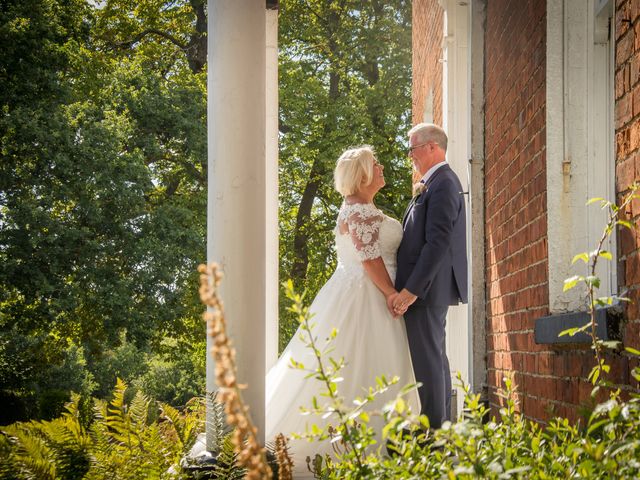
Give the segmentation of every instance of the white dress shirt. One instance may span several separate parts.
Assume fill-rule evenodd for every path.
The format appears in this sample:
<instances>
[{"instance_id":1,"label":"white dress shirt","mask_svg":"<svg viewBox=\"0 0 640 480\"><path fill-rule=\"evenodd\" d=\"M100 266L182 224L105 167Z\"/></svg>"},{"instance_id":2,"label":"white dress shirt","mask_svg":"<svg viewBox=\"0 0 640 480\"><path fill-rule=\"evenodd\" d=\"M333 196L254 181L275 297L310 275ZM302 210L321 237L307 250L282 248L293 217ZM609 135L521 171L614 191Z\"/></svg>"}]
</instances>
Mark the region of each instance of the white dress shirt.
<instances>
[{"instance_id":1,"label":"white dress shirt","mask_svg":"<svg viewBox=\"0 0 640 480\"><path fill-rule=\"evenodd\" d=\"M449 163L445 160L431 167L425 174L420 181L421 183L426 184L430 177L434 174L436 170L443 166Z\"/></svg>"}]
</instances>

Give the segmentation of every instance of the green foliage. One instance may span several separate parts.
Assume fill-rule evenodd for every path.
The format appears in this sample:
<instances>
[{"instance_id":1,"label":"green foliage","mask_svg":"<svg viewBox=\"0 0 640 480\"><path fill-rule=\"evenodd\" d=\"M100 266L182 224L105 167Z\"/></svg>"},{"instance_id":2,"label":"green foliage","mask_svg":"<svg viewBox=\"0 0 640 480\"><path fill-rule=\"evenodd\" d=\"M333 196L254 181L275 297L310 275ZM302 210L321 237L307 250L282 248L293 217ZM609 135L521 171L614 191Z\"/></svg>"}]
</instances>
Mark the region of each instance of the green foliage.
<instances>
[{"instance_id":1,"label":"green foliage","mask_svg":"<svg viewBox=\"0 0 640 480\"><path fill-rule=\"evenodd\" d=\"M504 401L498 417L489 419L489 410L480 400L480 394L475 394L458 378L465 393L465 408L455 423L445 422L440 430L431 430L428 417L412 414L401 394L386 405L381 412L368 412L364 407L373 400L373 396L389 385L382 378L367 398L355 400L353 408L338 395L339 373L344 361L329 358L330 348L321 351L316 347L311 330L310 315L301 296L294 293L292 283L287 282L285 289L293 305L291 309L302 325L305 343L318 361L318 368L309 371L309 377L321 382L326 388L322 393L330 402L321 407L315 397L309 413L331 419L333 424L323 428L313 425L301 436L312 439L335 438L334 456L317 456L309 463L317 479L365 479L480 478L495 479L518 478L610 478L633 479L640 475L640 395L632 393L630 401L621 401L619 390L612 393L609 400L596 406L588 416L584 425L571 423L568 419L553 418L546 427L525 419L517 408L515 386L511 378L504 378L504 389L499 392ZM371 417L382 414L385 421L381 434L369 426ZM292 368L307 370L302 363L292 360Z\"/></svg>"},{"instance_id":2,"label":"green foliage","mask_svg":"<svg viewBox=\"0 0 640 480\"><path fill-rule=\"evenodd\" d=\"M95 372L96 388L93 393L100 398L107 398L116 379L120 378L151 397L175 406L185 405L194 394L203 394L205 374L206 342L204 335L191 345L184 344L173 338L167 338L152 352L138 348L133 342L128 341L124 332L121 336L121 345L111 350L107 350L91 367Z\"/></svg>"},{"instance_id":3,"label":"green foliage","mask_svg":"<svg viewBox=\"0 0 640 480\"><path fill-rule=\"evenodd\" d=\"M0 396L5 407L0 413L0 424L6 424L21 418L36 417L46 419L54 418L62 411L65 403L69 401L71 391L77 391L86 398L90 395L95 387L93 376L87 369L83 349L73 344L67 345L48 336L34 337L22 334L13 328L7 331L0 331ZM47 368L42 368L43 363Z\"/></svg>"},{"instance_id":4,"label":"green foliage","mask_svg":"<svg viewBox=\"0 0 640 480\"><path fill-rule=\"evenodd\" d=\"M628 187L628 191L619 205L599 197L590 199L586 205L599 203L601 208L608 212L608 219L596 249L590 252L583 252L573 256L572 265L581 260L585 265L586 275L575 275L565 280L563 291L567 291L583 284L585 291L590 321L583 326L568 329L561 332L559 336L567 335L572 336L586 331L590 334L596 363L588 375L589 380L596 388L609 384L606 376L610 371L610 366L606 364L603 354L606 349L618 349L621 342L615 341L605 342L596 335L596 310L622 302L629 302L628 298L616 295L599 297L600 279L596 273L598 264L601 259L612 261L613 255L602 247L617 227L626 228L633 230L637 226L632 223L623 219L622 215L634 200L640 199L640 184L636 182ZM636 367L633 372L634 377L640 377L640 367ZM627 352L632 353L636 350L626 348Z\"/></svg>"},{"instance_id":5,"label":"green foliage","mask_svg":"<svg viewBox=\"0 0 640 480\"><path fill-rule=\"evenodd\" d=\"M153 401L138 391L129 402L125 401L127 386L119 378L110 403L96 400L89 425L84 424L81 397L75 394L62 416L50 421L34 421L14 424L2 428L0 439L0 479L25 479L29 478L48 479L116 479L173 478L168 472L170 467L178 468L178 462L190 449L203 426L204 416L203 402L195 398L182 413L168 405Z\"/></svg>"},{"instance_id":6,"label":"green foliage","mask_svg":"<svg viewBox=\"0 0 640 480\"><path fill-rule=\"evenodd\" d=\"M195 392L203 395L205 383L205 369L204 360L206 356L206 348L198 348L191 352L183 350L184 356L171 361L164 356L152 355L147 364L148 370L133 382L136 387L152 397L174 405L185 405ZM191 358L196 356L200 358Z\"/></svg>"},{"instance_id":7,"label":"green foliage","mask_svg":"<svg viewBox=\"0 0 640 480\"><path fill-rule=\"evenodd\" d=\"M233 432L226 423L226 416L224 405L218 401L218 391L208 394L207 410L208 409L207 421L210 422L208 432L215 440L214 450L212 454L215 458L215 462L207 464L205 470L197 458L186 457L180 462L184 470L179 477L180 479L201 478L227 479L232 480L245 478L246 469L238 465L237 460L238 456L233 441Z\"/></svg>"},{"instance_id":8,"label":"green foliage","mask_svg":"<svg viewBox=\"0 0 640 480\"><path fill-rule=\"evenodd\" d=\"M405 0L360 2L355 0L332 2L316 0L282 0L279 5L280 167L279 171L280 191L280 277L292 279L298 291L307 291L312 298L332 273L336 260L333 244L333 230L341 199L333 187L333 170L338 157L347 147L369 143L376 149L379 159L385 166L386 186L375 199L381 208L397 218L401 216L411 191L411 167L405 151L405 137L410 125L411 91L411 1ZM296 319L285 309L288 304L285 291L280 289L280 348L285 347L298 325Z\"/></svg>"},{"instance_id":9,"label":"green foliage","mask_svg":"<svg viewBox=\"0 0 640 480\"><path fill-rule=\"evenodd\" d=\"M219 445L219 451L216 457L217 461L212 470L212 478L235 480L240 480L245 478L246 473L246 469L237 465L237 456L232 439L233 434L230 432L224 435Z\"/></svg>"},{"instance_id":10,"label":"green foliage","mask_svg":"<svg viewBox=\"0 0 640 480\"><path fill-rule=\"evenodd\" d=\"M0 168L0 331L0 397L14 405L1 421L56 416L72 390L88 395L96 388L99 395L107 396L117 374L130 381L145 377L144 385L151 390L157 377L188 377L173 391L157 392L172 402L182 403L199 392L191 387L204 377L193 353L204 337L195 283L195 265L205 250L206 186L206 80L201 47L207 22L202 1L169 2L114 0L99 2L48 0L7 1L0 10ZM173 339L174 352L164 344Z\"/></svg>"}]
</instances>

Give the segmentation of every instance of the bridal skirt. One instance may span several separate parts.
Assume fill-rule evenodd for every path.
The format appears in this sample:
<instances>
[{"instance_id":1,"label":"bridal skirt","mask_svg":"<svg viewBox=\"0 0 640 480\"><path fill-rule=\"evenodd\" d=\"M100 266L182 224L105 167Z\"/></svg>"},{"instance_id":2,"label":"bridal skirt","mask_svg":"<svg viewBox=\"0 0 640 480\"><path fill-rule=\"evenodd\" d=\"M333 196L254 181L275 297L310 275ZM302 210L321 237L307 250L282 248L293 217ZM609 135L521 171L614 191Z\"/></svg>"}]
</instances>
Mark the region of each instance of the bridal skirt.
<instances>
[{"instance_id":1,"label":"bridal skirt","mask_svg":"<svg viewBox=\"0 0 640 480\"><path fill-rule=\"evenodd\" d=\"M351 407L356 397L365 397L370 387L376 387L376 376L385 375L389 380L396 375L400 380L364 409L369 412L380 411L384 404L394 399L403 386L415 383L404 322L401 317L393 318L387 309L384 297L365 273L361 265L346 267L340 264L334 274L322 288L310 306L311 324L315 323L312 333L319 351L324 350L333 329L337 329L337 335L330 343L333 349L323 360L324 367L330 365L329 356L337 361L343 356L346 364L338 376L344 379L337 384L339 396L343 397L346 405ZM306 465L306 458L333 452L329 440L309 442L303 439L291 439L291 433L303 433L314 424L322 427L339 422L335 414L324 420L320 416L301 414L300 407L312 408L314 395L320 406L328 404L330 400L320 392L326 392L326 384L312 377L304 378L309 372L291 368L291 359L301 363L308 369L314 370L318 364L313 351L299 338L303 328L299 328L274 367L268 372L266 382L266 441L273 442L276 434L281 433L290 438L290 449L294 462L294 478L311 477ZM383 418L372 415L370 425L374 429L378 445L382 445L381 434ZM419 401L416 389L404 396L413 412L419 413Z\"/></svg>"}]
</instances>

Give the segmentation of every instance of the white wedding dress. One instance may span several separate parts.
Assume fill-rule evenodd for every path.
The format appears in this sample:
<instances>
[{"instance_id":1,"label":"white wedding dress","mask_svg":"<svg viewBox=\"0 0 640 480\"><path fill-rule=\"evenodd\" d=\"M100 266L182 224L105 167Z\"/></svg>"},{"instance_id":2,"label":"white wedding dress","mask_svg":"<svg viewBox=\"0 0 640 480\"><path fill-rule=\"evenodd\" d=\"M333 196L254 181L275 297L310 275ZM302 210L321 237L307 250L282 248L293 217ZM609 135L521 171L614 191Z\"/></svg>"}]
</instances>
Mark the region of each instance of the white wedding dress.
<instances>
[{"instance_id":1,"label":"white wedding dress","mask_svg":"<svg viewBox=\"0 0 640 480\"><path fill-rule=\"evenodd\" d=\"M399 382L379 397L366 411L379 410L387 402L393 399L403 386L415 382L403 318L393 318L387 309L385 298L365 272L361 261L382 257L393 282L396 271L396 253L404 231L398 221L385 215L372 204L343 204L339 213L335 235L338 263L335 273L320 290L310 307L316 326L312 331L321 352L334 327L338 330L337 336L331 343L334 349L329 355L337 360L343 356L346 364L340 375L345 379L337 385L339 394L349 406L355 398L364 396L369 387L375 387L377 376L384 375L389 379L397 374ZM300 406L312 409L312 396L316 397L320 406L328 403L328 398L319 394L326 389L324 384L313 378L305 379L307 372L290 368L291 358L314 370L318 364L313 353L301 340L298 330L273 368L269 371L266 381L266 439L271 442L280 431L290 438L290 433L305 433L306 425L336 423L338 417L332 416L325 420L315 415L301 415ZM329 441L290 440L290 450L293 456L295 478L311 477L306 465L306 457L332 452ZM415 413L419 413L419 397L414 389L405 398ZM381 417L372 416L370 424L376 432L376 437L380 445Z\"/></svg>"}]
</instances>

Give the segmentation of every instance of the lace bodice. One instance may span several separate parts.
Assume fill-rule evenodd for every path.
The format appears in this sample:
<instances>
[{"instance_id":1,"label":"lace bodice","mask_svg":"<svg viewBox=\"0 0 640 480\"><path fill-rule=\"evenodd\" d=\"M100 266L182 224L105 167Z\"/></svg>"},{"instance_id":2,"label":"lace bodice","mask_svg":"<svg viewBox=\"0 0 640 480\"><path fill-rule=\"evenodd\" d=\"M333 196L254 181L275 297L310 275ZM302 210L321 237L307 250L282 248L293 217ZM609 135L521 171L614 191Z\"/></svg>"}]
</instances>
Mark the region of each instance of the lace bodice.
<instances>
[{"instance_id":1,"label":"lace bodice","mask_svg":"<svg viewBox=\"0 0 640 480\"><path fill-rule=\"evenodd\" d=\"M401 240L403 232L401 224L396 220L384 214L372 204L351 204L343 203L339 212L335 231L336 237L336 246L338 257L338 267L362 270L362 261L369 260L381 257L393 279L395 275L396 263L396 253Z\"/></svg>"}]
</instances>

